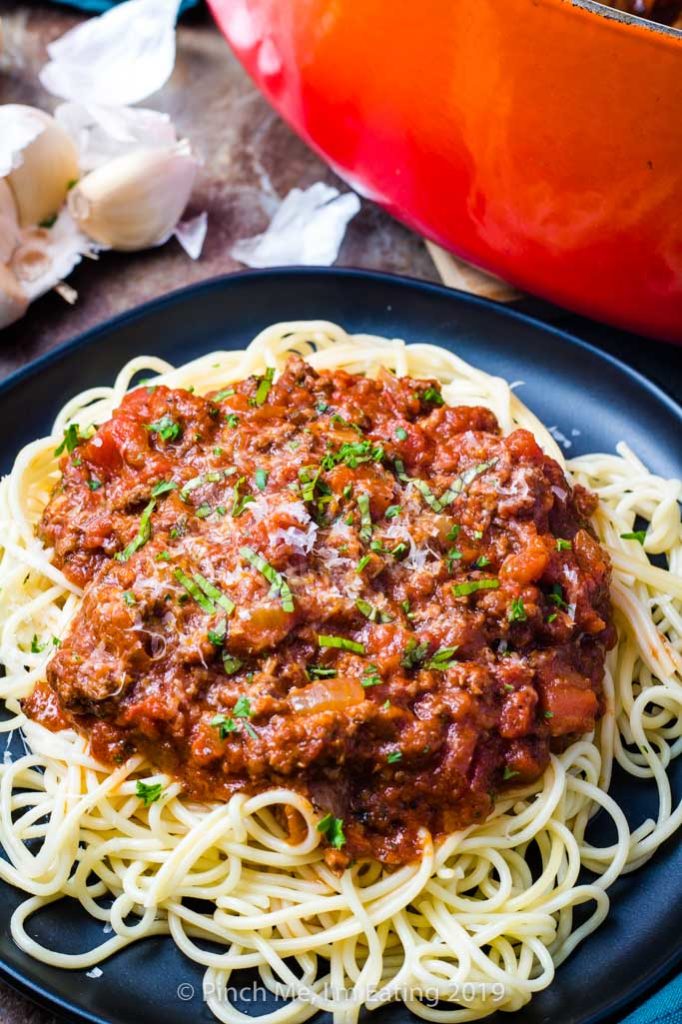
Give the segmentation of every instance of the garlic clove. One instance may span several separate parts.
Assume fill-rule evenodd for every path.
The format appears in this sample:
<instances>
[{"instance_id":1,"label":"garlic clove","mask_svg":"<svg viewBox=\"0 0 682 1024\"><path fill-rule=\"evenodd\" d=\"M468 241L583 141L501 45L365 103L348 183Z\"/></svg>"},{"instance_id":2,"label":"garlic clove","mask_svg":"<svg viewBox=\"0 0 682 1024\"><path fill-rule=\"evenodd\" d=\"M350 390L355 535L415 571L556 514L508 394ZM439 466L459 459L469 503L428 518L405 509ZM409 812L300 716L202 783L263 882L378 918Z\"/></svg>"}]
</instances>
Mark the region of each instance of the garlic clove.
<instances>
[{"instance_id":1,"label":"garlic clove","mask_svg":"<svg viewBox=\"0 0 682 1024\"><path fill-rule=\"evenodd\" d=\"M101 244L120 251L135 251L162 244L170 237L188 202L199 165L184 141L171 149L143 149L114 159L86 175L69 194L68 209L81 230Z\"/></svg>"},{"instance_id":2,"label":"garlic clove","mask_svg":"<svg viewBox=\"0 0 682 1024\"><path fill-rule=\"evenodd\" d=\"M0 329L14 322L23 316L29 304L29 300L15 276L7 266L0 264Z\"/></svg>"},{"instance_id":3,"label":"garlic clove","mask_svg":"<svg viewBox=\"0 0 682 1024\"><path fill-rule=\"evenodd\" d=\"M22 151L20 165L11 170L6 179L14 195L22 228L51 220L62 207L70 187L79 177L78 153L75 144L63 127L49 115L39 109L18 105L5 105L0 108L0 120L5 121L17 118L34 121L39 129L39 133Z\"/></svg>"},{"instance_id":4,"label":"garlic clove","mask_svg":"<svg viewBox=\"0 0 682 1024\"><path fill-rule=\"evenodd\" d=\"M0 264L8 263L13 252L21 240L21 234L18 221L18 213L12 192L4 179L0 179Z\"/></svg>"}]
</instances>

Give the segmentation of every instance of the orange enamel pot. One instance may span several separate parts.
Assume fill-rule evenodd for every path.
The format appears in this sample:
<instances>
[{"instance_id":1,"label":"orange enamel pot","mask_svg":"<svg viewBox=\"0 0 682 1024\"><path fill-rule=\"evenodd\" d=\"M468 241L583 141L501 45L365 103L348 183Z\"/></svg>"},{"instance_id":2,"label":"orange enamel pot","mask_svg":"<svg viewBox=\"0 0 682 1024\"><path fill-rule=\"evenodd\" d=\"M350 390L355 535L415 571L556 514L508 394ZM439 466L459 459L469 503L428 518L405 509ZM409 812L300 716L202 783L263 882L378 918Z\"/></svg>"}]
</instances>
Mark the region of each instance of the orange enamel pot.
<instances>
[{"instance_id":1,"label":"orange enamel pot","mask_svg":"<svg viewBox=\"0 0 682 1024\"><path fill-rule=\"evenodd\" d=\"M209 0L213 13L238 58L277 110L350 186L442 246L530 292L587 315L655 337L682 342L682 32L623 15L590 0L312 0Z\"/></svg>"}]
</instances>

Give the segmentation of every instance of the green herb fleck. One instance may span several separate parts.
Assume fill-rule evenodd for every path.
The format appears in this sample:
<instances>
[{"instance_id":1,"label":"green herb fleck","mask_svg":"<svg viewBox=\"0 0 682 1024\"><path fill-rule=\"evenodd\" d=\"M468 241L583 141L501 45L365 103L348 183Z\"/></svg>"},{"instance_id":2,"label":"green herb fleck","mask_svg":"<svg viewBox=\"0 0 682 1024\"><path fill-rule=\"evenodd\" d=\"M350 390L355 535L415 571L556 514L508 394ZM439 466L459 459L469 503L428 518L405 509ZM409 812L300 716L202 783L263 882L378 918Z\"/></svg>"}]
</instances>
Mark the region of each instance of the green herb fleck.
<instances>
[{"instance_id":1,"label":"green herb fleck","mask_svg":"<svg viewBox=\"0 0 682 1024\"><path fill-rule=\"evenodd\" d=\"M262 406L266 401L274 379L275 367L268 367L265 372L264 376L260 380L254 397L249 400L249 404L255 406Z\"/></svg>"},{"instance_id":2,"label":"green herb fleck","mask_svg":"<svg viewBox=\"0 0 682 1024\"><path fill-rule=\"evenodd\" d=\"M360 643L347 638L334 635L318 635L317 639L319 647L328 648L336 648L345 650L359 654L365 654L365 649L364 645Z\"/></svg>"},{"instance_id":3,"label":"green herb fleck","mask_svg":"<svg viewBox=\"0 0 682 1024\"><path fill-rule=\"evenodd\" d=\"M344 824L343 819L336 818L331 813L327 813L317 824L317 831L324 835L333 848L340 849L345 845L346 839L343 828Z\"/></svg>"},{"instance_id":4,"label":"green herb fleck","mask_svg":"<svg viewBox=\"0 0 682 1024\"><path fill-rule=\"evenodd\" d=\"M642 546L645 542L647 530L639 530L637 531L633 531L620 534L620 539L632 540L637 542Z\"/></svg>"},{"instance_id":5,"label":"green herb fleck","mask_svg":"<svg viewBox=\"0 0 682 1024\"><path fill-rule=\"evenodd\" d=\"M171 418L170 415L166 414L154 423L145 425L145 429L151 433L155 433L162 441L171 441L177 439L182 431L180 425Z\"/></svg>"},{"instance_id":6,"label":"green herb fleck","mask_svg":"<svg viewBox=\"0 0 682 1024\"><path fill-rule=\"evenodd\" d=\"M572 550L572 541L561 538L557 538L556 543L556 551Z\"/></svg>"},{"instance_id":7,"label":"green herb fleck","mask_svg":"<svg viewBox=\"0 0 682 1024\"><path fill-rule=\"evenodd\" d=\"M260 491L264 491L267 485L269 473L265 469L259 468L255 471L254 477L255 485Z\"/></svg>"},{"instance_id":8,"label":"green herb fleck","mask_svg":"<svg viewBox=\"0 0 682 1024\"><path fill-rule=\"evenodd\" d=\"M430 385L422 394L421 397L422 401L428 404L432 404L438 406L442 406L445 404L442 395L438 389Z\"/></svg>"},{"instance_id":9,"label":"green herb fleck","mask_svg":"<svg viewBox=\"0 0 682 1024\"><path fill-rule=\"evenodd\" d=\"M147 784L140 780L136 780L136 796L142 800L145 807L148 807L159 800L163 791L163 787L161 783Z\"/></svg>"},{"instance_id":10,"label":"green herb fleck","mask_svg":"<svg viewBox=\"0 0 682 1024\"><path fill-rule=\"evenodd\" d=\"M309 665L306 670L308 675L311 679L328 678L335 678L337 675L337 670L333 668L320 665Z\"/></svg>"},{"instance_id":11,"label":"green herb fleck","mask_svg":"<svg viewBox=\"0 0 682 1024\"><path fill-rule=\"evenodd\" d=\"M414 669L420 666L428 654L428 645L426 642L418 643L415 638L411 638L407 643L400 661L400 665L407 669Z\"/></svg>"},{"instance_id":12,"label":"green herb fleck","mask_svg":"<svg viewBox=\"0 0 682 1024\"><path fill-rule=\"evenodd\" d=\"M65 450L71 454L80 442L86 438L80 433L79 424L70 424L64 431L64 436L62 441L58 447L54 450L54 455L58 458Z\"/></svg>"},{"instance_id":13,"label":"green herb fleck","mask_svg":"<svg viewBox=\"0 0 682 1024\"><path fill-rule=\"evenodd\" d=\"M397 440L402 441L406 440L408 436L407 431L402 427L396 428L395 435L394 435Z\"/></svg>"},{"instance_id":14,"label":"green herb fleck","mask_svg":"<svg viewBox=\"0 0 682 1024\"><path fill-rule=\"evenodd\" d=\"M522 597L515 597L511 602L509 610L509 619L513 622L525 622L527 619L527 614Z\"/></svg>"},{"instance_id":15,"label":"green herb fleck","mask_svg":"<svg viewBox=\"0 0 682 1024\"><path fill-rule=\"evenodd\" d=\"M368 543L371 538L373 527L370 510L370 501L369 496L365 493L360 493L357 498L357 504L360 511L361 519L361 528L359 532L360 540L364 543Z\"/></svg>"},{"instance_id":16,"label":"green herb fleck","mask_svg":"<svg viewBox=\"0 0 682 1024\"><path fill-rule=\"evenodd\" d=\"M366 668L361 678L361 685L365 688L371 688L382 684L383 680L375 664L371 663Z\"/></svg>"},{"instance_id":17,"label":"green herb fleck","mask_svg":"<svg viewBox=\"0 0 682 1024\"><path fill-rule=\"evenodd\" d=\"M176 482L161 480L152 488L151 495L153 497L157 497L163 494L171 491L177 487Z\"/></svg>"},{"instance_id":18,"label":"green herb fleck","mask_svg":"<svg viewBox=\"0 0 682 1024\"><path fill-rule=\"evenodd\" d=\"M486 579L467 581L453 586L452 590L455 597L467 596L480 590L491 590L500 588L500 581L495 578L486 578Z\"/></svg>"},{"instance_id":19,"label":"green herb fleck","mask_svg":"<svg viewBox=\"0 0 682 1024\"><path fill-rule=\"evenodd\" d=\"M388 754L387 759L387 764L393 764L401 761L403 756L402 751L395 751Z\"/></svg>"},{"instance_id":20,"label":"green herb fleck","mask_svg":"<svg viewBox=\"0 0 682 1024\"><path fill-rule=\"evenodd\" d=\"M143 546L150 538L151 534L151 516L154 510L156 503L156 499L152 498L143 511L141 515L138 531L136 535L123 551L115 553L114 558L120 562L127 562L137 550Z\"/></svg>"},{"instance_id":21,"label":"green herb fleck","mask_svg":"<svg viewBox=\"0 0 682 1024\"><path fill-rule=\"evenodd\" d=\"M271 585L270 596L279 596L283 609L290 613L294 611L294 604L293 595L285 577L276 570L259 554L249 547L242 547L239 552L245 560L261 573Z\"/></svg>"},{"instance_id":22,"label":"green herb fleck","mask_svg":"<svg viewBox=\"0 0 682 1024\"><path fill-rule=\"evenodd\" d=\"M426 662L424 667L431 670L444 671L452 665L456 651L458 650L458 645L440 648L429 661Z\"/></svg>"}]
</instances>

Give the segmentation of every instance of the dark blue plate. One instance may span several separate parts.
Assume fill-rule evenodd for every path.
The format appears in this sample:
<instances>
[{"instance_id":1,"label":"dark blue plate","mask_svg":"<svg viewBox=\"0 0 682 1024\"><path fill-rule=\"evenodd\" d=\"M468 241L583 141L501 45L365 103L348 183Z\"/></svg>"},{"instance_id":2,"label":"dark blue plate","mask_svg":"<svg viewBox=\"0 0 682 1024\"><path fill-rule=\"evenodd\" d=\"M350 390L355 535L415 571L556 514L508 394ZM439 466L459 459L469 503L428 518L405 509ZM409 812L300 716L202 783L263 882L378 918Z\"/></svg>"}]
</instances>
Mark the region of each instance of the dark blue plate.
<instances>
[{"instance_id":1,"label":"dark blue plate","mask_svg":"<svg viewBox=\"0 0 682 1024\"><path fill-rule=\"evenodd\" d=\"M55 414L68 398L87 387L110 382L125 360L149 352L178 364L217 348L242 348L263 326L280 320L320 318L337 321L353 332L369 332L446 346L486 371L524 382L518 394L547 425L556 425L571 442L568 456L589 451L610 451L624 438L654 472L682 477L682 410L650 382L618 361L565 334L493 304L432 285L380 274L342 270L286 270L239 274L198 285L149 304L84 335L10 377L0 387L0 470L6 472L21 445L48 432ZM619 880L610 891L613 906L608 920L558 971L554 984L521 1012L501 1017L505 1024L594 1024L623 1009L682 960L682 933L679 903L682 851L673 838L642 870ZM132 946L102 965L101 978L50 968L27 957L14 946L9 934L8 917L21 898L11 887L0 884L0 973L7 982L74 1020L115 1024L182 1024L214 1021L201 999L201 969L183 959L169 939L154 939ZM46 909L33 924L37 937L74 952L103 941L102 930L74 906L62 903ZM616 796L638 822L654 810L649 787L621 775L615 782ZM260 1014L267 1008L262 996L253 998L247 976L240 1004L245 1013ZM379 1011L381 1024L405 1024L412 1019L400 1003ZM593 840L611 841L608 823L596 820ZM676 788L682 788L682 765L677 765Z\"/></svg>"}]
</instances>

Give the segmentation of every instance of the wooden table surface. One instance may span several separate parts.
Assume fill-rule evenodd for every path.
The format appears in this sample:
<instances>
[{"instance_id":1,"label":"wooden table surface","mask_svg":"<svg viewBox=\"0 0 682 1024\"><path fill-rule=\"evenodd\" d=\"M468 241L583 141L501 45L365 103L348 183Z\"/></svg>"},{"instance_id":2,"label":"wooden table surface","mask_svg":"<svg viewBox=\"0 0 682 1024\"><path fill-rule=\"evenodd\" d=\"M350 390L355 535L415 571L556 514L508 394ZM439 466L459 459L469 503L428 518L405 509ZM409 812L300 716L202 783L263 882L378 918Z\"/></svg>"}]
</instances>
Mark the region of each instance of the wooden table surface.
<instances>
[{"instance_id":1,"label":"wooden table surface","mask_svg":"<svg viewBox=\"0 0 682 1024\"><path fill-rule=\"evenodd\" d=\"M283 123L259 95L205 12L184 17L178 32L178 59L171 81L146 104L170 113L180 133L188 135L204 163L189 212L208 211L209 228L202 258L193 263L174 240L157 249L137 254L104 254L97 263L85 259L68 280L80 295L73 308L54 293L35 303L23 320L0 334L0 380L15 369L84 330L152 298L188 284L243 268L227 254L232 241L260 232L268 222L267 197L284 196L294 186L305 187L319 180L347 188ZM67 9L40 3L0 1L6 49L0 56L0 103L26 103L52 110L56 101L42 90L36 75L46 60L46 45L76 23L80 16ZM372 268L438 281L438 276L422 240L369 203L363 202L362 212L351 222L337 263ZM557 324L622 357L657 380L665 388L682 398L682 361L679 350L601 326L532 299L525 299L516 307ZM54 1024L56 1019L0 983L0 1024Z\"/></svg>"}]
</instances>

